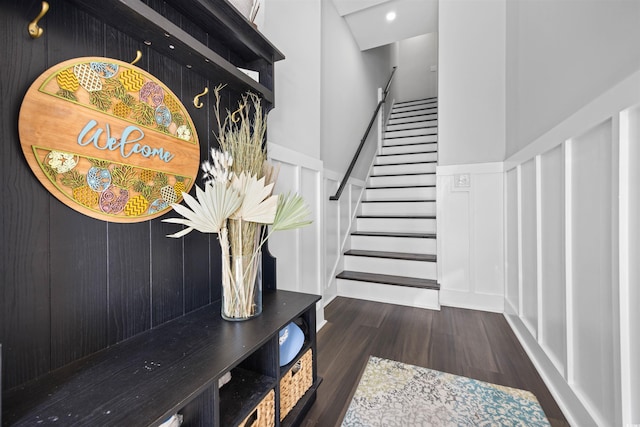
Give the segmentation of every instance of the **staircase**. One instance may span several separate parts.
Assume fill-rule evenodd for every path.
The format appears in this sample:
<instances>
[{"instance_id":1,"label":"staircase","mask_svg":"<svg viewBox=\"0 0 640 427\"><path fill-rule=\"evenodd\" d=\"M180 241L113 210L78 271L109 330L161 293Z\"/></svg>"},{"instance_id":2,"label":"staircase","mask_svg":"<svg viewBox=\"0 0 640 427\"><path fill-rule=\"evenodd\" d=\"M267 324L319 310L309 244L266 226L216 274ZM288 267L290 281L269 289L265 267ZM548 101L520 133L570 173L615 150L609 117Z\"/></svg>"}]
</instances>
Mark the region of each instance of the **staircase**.
<instances>
[{"instance_id":1,"label":"staircase","mask_svg":"<svg viewBox=\"0 0 640 427\"><path fill-rule=\"evenodd\" d=\"M356 220L355 229L351 234L351 248L344 253L344 270L337 275L338 295L355 298L424 308L439 309L436 257L436 201L437 127L437 98L430 98L422 100L394 104L384 135L383 146L375 161Z\"/></svg>"}]
</instances>

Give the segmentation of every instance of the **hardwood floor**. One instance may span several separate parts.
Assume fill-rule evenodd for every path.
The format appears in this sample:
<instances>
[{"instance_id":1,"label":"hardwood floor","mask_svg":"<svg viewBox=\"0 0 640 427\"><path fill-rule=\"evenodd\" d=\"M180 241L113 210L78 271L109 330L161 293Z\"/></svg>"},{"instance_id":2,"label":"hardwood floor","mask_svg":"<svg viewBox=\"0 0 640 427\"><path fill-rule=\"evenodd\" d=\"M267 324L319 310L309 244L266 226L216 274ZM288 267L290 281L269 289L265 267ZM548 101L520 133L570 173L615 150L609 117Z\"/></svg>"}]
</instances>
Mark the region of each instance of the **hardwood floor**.
<instances>
[{"instance_id":1,"label":"hardwood floor","mask_svg":"<svg viewBox=\"0 0 640 427\"><path fill-rule=\"evenodd\" d=\"M427 310L338 297L325 308L325 318L327 322L318 335L318 374L325 379L318 390L317 400L303 421L302 426L335 426L340 424L357 386L358 380L370 355L399 361L502 385L528 390L534 393L553 426L565 426L569 425L503 316L499 314L445 307L438 311Z\"/></svg>"}]
</instances>

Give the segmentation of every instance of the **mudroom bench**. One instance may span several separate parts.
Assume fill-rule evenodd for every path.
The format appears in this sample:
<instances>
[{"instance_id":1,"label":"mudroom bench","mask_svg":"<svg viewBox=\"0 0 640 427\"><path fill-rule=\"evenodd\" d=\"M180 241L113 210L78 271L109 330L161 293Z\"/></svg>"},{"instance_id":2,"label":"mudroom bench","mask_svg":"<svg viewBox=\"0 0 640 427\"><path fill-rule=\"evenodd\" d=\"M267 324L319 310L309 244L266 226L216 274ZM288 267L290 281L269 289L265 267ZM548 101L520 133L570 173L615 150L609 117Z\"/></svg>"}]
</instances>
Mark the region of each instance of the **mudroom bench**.
<instances>
[{"instance_id":1,"label":"mudroom bench","mask_svg":"<svg viewBox=\"0 0 640 427\"><path fill-rule=\"evenodd\" d=\"M256 409L265 398L272 397L272 408L267 412L273 419L269 425L286 426L298 425L315 399L317 387L322 380L317 377L316 346L316 304L319 296L280 290L269 290L263 294L263 313L255 319L241 322L231 322L220 319L220 302L207 306L86 357L12 391L5 396L3 420L4 425L33 426L38 425L157 426L175 414L181 414L184 426L224 426L251 425L256 418ZM299 360L309 353L312 361L306 374L312 378L310 388L281 417L282 381L285 376L296 375ZM296 357L286 366L279 367L279 330L299 317L306 326L304 345ZM230 371L230 381L219 388L220 381Z\"/></svg>"}]
</instances>

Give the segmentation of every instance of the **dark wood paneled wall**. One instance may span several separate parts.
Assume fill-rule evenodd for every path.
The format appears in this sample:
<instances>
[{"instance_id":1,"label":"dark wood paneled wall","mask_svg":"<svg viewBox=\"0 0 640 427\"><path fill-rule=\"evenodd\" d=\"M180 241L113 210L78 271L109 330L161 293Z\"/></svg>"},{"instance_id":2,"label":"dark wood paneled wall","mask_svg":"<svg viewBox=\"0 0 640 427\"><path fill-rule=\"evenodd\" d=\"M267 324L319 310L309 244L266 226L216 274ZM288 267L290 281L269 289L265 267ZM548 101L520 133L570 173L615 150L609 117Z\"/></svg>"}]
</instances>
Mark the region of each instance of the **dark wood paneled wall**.
<instances>
[{"instance_id":1,"label":"dark wood paneled wall","mask_svg":"<svg viewBox=\"0 0 640 427\"><path fill-rule=\"evenodd\" d=\"M17 130L19 108L23 97L31 83L48 68L72 57L103 56L131 62L137 49L144 53L137 65L159 78L181 99L195 123L201 143L201 158L207 158L210 146L218 146L211 129L213 97L210 90L204 109L196 109L190 101L207 86L211 89L222 81L197 74L62 0L52 0L49 12L41 22L45 32L41 38L33 40L27 35L27 24L39 13L41 1L29 0L1 0L0 8L0 181L2 200L0 211L0 273L0 341L3 350L2 389L9 389L82 357L219 299L220 253L216 236L193 233L180 240L164 237L176 231L176 226L156 220L132 224L107 223L79 214L52 197L33 175L22 154ZM225 58L232 60L232 52L161 1L153 0L148 4ZM222 108L235 106L240 94L225 90Z\"/></svg>"}]
</instances>

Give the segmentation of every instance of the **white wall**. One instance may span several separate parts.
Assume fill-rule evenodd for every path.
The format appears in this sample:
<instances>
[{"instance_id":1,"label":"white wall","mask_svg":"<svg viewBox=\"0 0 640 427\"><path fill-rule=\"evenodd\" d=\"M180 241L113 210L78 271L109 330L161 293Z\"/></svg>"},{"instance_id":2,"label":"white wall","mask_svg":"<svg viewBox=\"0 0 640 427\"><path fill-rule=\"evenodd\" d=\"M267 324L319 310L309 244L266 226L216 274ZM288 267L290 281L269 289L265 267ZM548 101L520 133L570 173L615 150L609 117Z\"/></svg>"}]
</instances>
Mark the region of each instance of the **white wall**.
<instances>
[{"instance_id":1,"label":"white wall","mask_svg":"<svg viewBox=\"0 0 640 427\"><path fill-rule=\"evenodd\" d=\"M640 2L633 0L586 0L524 1L507 1L508 26L507 31L507 157L527 145L601 93L640 67L640 50L637 45L640 38Z\"/></svg>"},{"instance_id":2,"label":"white wall","mask_svg":"<svg viewBox=\"0 0 640 427\"><path fill-rule=\"evenodd\" d=\"M505 0L453 0L440 2L439 13L439 165L449 165L503 161L505 153L505 61L506 10Z\"/></svg>"},{"instance_id":3,"label":"white wall","mask_svg":"<svg viewBox=\"0 0 640 427\"><path fill-rule=\"evenodd\" d=\"M357 148L377 104L377 87L384 87L392 70L391 59L392 51L390 45L361 52L354 39L344 19L340 17L331 0L322 0L322 91L321 112L322 122L320 155L326 169L341 173L345 172ZM375 152L376 130L375 127L359 161L353 176L360 179L364 179Z\"/></svg>"},{"instance_id":4,"label":"white wall","mask_svg":"<svg viewBox=\"0 0 640 427\"><path fill-rule=\"evenodd\" d=\"M503 194L504 182L502 165L505 143L504 129L505 99L504 72L505 56L505 0L441 1L439 3L439 49L438 115L439 123L437 185L438 251L438 274L441 287L441 304L446 305L502 312L504 304L504 270Z\"/></svg>"},{"instance_id":5,"label":"white wall","mask_svg":"<svg viewBox=\"0 0 640 427\"><path fill-rule=\"evenodd\" d=\"M275 63L275 107L270 113L268 119L269 140L313 158L320 159L321 115L321 99L322 95L321 76L321 0L265 0L263 4L264 13L261 17L265 23L259 23L259 30L285 55L286 59Z\"/></svg>"},{"instance_id":6,"label":"white wall","mask_svg":"<svg viewBox=\"0 0 640 427\"><path fill-rule=\"evenodd\" d=\"M396 63L398 66L395 77L397 83L396 90L396 102L409 101L437 96L438 92L437 63L438 65L438 37L437 33L430 33L403 40L397 42L398 50L398 58ZM431 67L435 67L435 71L431 71Z\"/></svg>"}]
</instances>

